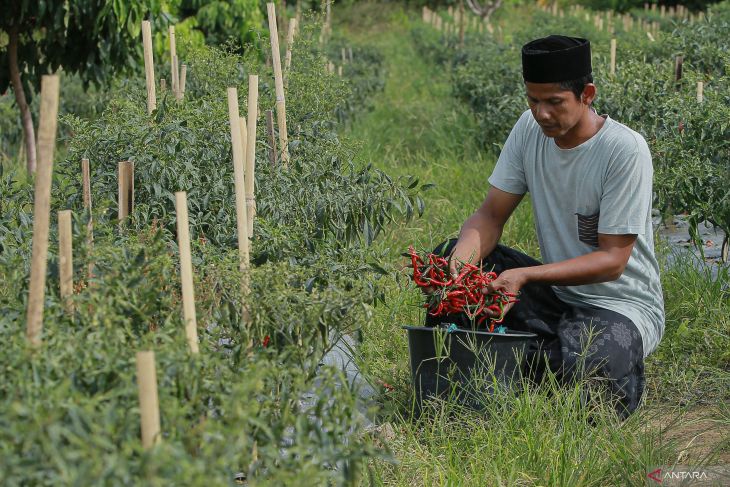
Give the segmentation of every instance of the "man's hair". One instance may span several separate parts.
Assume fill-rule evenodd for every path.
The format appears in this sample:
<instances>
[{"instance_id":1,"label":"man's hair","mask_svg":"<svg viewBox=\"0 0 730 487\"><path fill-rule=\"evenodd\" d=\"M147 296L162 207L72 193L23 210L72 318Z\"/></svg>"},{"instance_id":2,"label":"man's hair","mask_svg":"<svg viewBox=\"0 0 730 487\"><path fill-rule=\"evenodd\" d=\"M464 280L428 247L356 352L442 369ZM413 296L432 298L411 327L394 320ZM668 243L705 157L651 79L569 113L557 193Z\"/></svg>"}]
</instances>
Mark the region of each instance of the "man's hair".
<instances>
[{"instance_id":1,"label":"man's hair","mask_svg":"<svg viewBox=\"0 0 730 487\"><path fill-rule=\"evenodd\" d=\"M562 81L558 83L561 89L568 90L572 91L578 100L580 100L583 91L586 84L593 83L593 77L590 73L582 77L575 79L566 81Z\"/></svg>"}]
</instances>

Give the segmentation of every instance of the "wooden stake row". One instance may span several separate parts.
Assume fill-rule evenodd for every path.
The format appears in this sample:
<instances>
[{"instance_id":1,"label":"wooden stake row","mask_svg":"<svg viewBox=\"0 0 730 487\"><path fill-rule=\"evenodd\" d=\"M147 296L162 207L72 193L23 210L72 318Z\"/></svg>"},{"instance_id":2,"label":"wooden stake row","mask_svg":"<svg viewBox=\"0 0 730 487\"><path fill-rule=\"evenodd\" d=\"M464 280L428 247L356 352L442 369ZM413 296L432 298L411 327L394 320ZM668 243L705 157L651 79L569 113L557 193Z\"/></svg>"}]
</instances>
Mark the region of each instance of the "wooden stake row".
<instances>
[{"instance_id":1,"label":"wooden stake row","mask_svg":"<svg viewBox=\"0 0 730 487\"><path fill-rule=\"evenodd\" d=\"M247 126L246 160L245 173L245 189L247 213L248 232L249 236L253 236L253 227L256 210L256 203L254 191L255 181L255 163L258 108L258 75L249 75L248 97L247 104L247 115L248 119Z\"/></svg>"},{"instance_id":2,"label":"wooden stake row","mask_svg":"<svg viewBox=\"0 0 730 487\"><path fill-rule=\"evenodd\" d=\"M170 45L171 67L171 76L173 93L177 101L182 101L184 96L187 73L187 64L180 64L176 49L176 45L175 26L170 26L168 32Z\"/></svg>"},{"instance_id":3,"label":"wooden stake row","mask_svg":"<svg viewBox=\"0 0 730 487\"><path fill-rule=\"evenodd\" d=\"M239 267L242 272L248 268L249 258L249 248L247 214L245 200L244 157L245 150L243 145L246 138L241 136L239 111L237 90L234 86L227 90L228 100L229 118L232 146L236 208L238 238L239 258Z\"/></svg>"},{"instance_id":4,"label":"wooden stake row","mask_svg":"<svg viewBox=\"0 0 730 487\"><path fill-rule=\"evenodd\" d=\"M278 33L274 3L267 3L267 10L272 53L272 58L275 80L276 104L278 128L279 132L279 143L281 150L281 154L282 162L286 165L289 159L288 144L288 138L286 120L286 110L285 97L280 57ZM330 5L328 1L327 6L327 13L328 22L330 17L329 12Z\"/></svg>"},{"instance_id":5,"label":"wooden stake row","mask_svg":"<svg viewBox=\"0 0 730 487\"><path fill-rule=\"evenodd\" d=\"M288 83L288 74L290 70L292 57L292 51L296 27L297 27L297 22L296 18L291 18L289 22L286 51L285 59L284 86L286 87Z\"/></svg>"},{"instance_id":6,"label":"wooden stake row","mask_svg":"<svg viewBox=\"0 0 730 487\"><path fill-rule=\"evenodd\" d=\"M154 66L152 36L151 25L150 21L142 21L142 31L144 55L145 73L147 93L147 102L148 114L150 114L156 109L156 81L154 71ZM175 26L170 26L168 32L170 47L171 79L171 86L174 96L177 101L183 100L185 91L187 74L187 64L180 65L176 49ZM166 88L166 82L163 77L160 81L160 88L163 93Z\"/></svg>"},{"instance_id":7,"label":"wooden stake row","mask_svg":"<svg viewBox=\"0 0 730 487\"><path fill-rule=\"evenodd\" d=\"M615 75L616 67L616 53L617 43L615 38L613 38L610 42L610 73L611 75Z\"/></svg>"},{"instance_id":8,"label":"wooden stake row","mask_svg":"<svg viewBox=\"0 0 730 487\"><path fill-rule=\"evenodd\" d=\"M136 361L138 392L141 422L141 432L142 444L144 449L150 449L161 441L161 436L159 406L155 359L155 355L153 351L141 351L136 353Z\"/></svg>"},{"instance_id":9,"label":"wooden stake row","mask_svg":"<svg viewBox=\"0 0 730 487\"><path fill-rule=\"evenodd\" d=\"M41 334L42 334L46 276L49 230L51 190L53 165L57 128L57 121L60 87L58 75L43 75L41 82L41 95L38 140L38 154L35 184L31 270L27 313L26 336L32 346L38 346L42 344Z\"/></svg>"},{"instance_id":10,"label":"wooden stake row","mask_svg":"<svg viewBox=\"0 0 730 487\"><path fill-rule=\"evenodd\" d=\"M71 210L60 210L58 214L59 257L60 296L69 315L73 315L74 310L72 301L73 289L73 258L72 215Z\"/></svg>"},{"instance_id":11,"label":"wooden stake row","mask_svg":"<svg viewBox=\"0 0 730 487\"><path fill-rule=\"evenodd\" d=\"M120 223L132 213L134 209L134 162L130 161L120 161L118 164L118 219Z\"/></svg>"},{"instance_id":12,"label":"wooden stake row","mask_svg":"<svg viewBox=\"0 0 730 487\"><path fill-rule=\"evenodd\" d=\"M187 197L185 191L175 192L175 201L177 225L177 233L180 258L180 264L181 282L183 305L183 312L186 336L191 352L195 354L199 353L195 304L191 250L189 227Z\"/></svg>"},{"instance_id":13,"label":"wooden stake row","mask_svg":"<svg viewBox=\"0 0 730 487\"><path fill-rule=\"evenodd\" d=\"M152 41L151 26L150 21L142 21L142 28L145 70L147 94L147 102L148 114L151 114L156 107L156 100L154 67Z\"/></svg>"},{"instance_id":14,"label":"wooden stake row","mask_svg":"<svg viewBox=\"0 0 730 487\"><path fill-rule=\"evenodd\" d=\"M172 90L176 97L178 93L179 89L179 82L178 61L176 47L175 26L169 26L168 34L169 38L170 54L171 76Z\"/></svg>"},{"instance_id":15,"label":"wooden stake row","mask_svg":"<svg viewBox=\"0 0 730 487\"><path fill-rule=\"evenodd\" d=\"M92 205L91 189L90 166L89 159L84 158L82 161L82 183L83 205L88 214L87 235L87 243L88 251L91 252L93 248L93 228ZM93 275L93 263L90 259L87 265L87 279L91 279Z\"/></svg>"}]
</instances>

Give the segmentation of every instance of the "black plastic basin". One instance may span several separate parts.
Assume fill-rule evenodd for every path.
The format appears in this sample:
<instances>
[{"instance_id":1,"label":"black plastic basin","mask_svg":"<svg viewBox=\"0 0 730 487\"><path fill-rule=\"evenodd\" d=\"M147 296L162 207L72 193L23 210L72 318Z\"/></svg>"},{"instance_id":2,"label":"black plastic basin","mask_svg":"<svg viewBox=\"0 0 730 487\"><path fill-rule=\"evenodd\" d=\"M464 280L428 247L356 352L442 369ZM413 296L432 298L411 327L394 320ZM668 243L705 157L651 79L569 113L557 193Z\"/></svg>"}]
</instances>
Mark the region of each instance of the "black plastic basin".
<instances>
[{"instance_id":1,"label":"black plastic basin","mask_svg":"<svg viewBox=\"0 0 730 487\"><path fill-rule=\"evenodd\" d=\"M410 360L416 403L416 413L420 414L423 401L429 398L438 398L454 400L463 405L476 409L484 408L483 400L492 391L496 381L500 386L514 387L521 376L521 371L530 343L536 339L536 335L528 332L510 331L503 333L458 329L448 332L444 327L403 326L408 334Z\"/></svg>"}]
</instances>

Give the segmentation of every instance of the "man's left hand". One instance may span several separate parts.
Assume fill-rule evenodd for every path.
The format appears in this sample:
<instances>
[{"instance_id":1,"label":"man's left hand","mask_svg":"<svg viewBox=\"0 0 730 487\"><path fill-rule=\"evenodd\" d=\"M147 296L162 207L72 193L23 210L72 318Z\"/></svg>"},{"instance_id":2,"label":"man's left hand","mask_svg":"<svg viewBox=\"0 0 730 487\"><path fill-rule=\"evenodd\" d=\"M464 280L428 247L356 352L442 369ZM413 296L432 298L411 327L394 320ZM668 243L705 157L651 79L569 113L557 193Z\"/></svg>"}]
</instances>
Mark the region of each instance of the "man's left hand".
<instances>
[{"instance_id":1,"label":"man's left hand","mask_svg":"<svg viewBox=\"0 0 730 487\"><path fill-rule=\"evenodd\" d=\"M513 268L504 271L493 281L485 288L481 290L485 294L491 294L497 292L510 293L514 295L517 295L526 282L524 268ZM507 314L514 304L515 303L509 303L505 305L503 314ZM492 311L487 311L490 316L495 318L499 317L499 314Z\"/></svg>"}]
</instances>

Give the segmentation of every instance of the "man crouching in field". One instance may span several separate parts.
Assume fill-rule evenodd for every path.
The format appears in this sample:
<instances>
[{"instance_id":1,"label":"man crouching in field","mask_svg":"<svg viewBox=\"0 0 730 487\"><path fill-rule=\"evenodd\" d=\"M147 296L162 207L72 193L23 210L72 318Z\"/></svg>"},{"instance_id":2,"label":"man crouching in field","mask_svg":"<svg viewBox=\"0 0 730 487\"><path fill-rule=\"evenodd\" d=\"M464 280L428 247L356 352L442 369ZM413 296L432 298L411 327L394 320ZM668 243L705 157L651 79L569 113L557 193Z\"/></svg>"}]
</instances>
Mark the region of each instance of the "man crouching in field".
<instances>
[{"instance_id":1,"label":"man crouching in field","mask_svg":"<svg viewBox=\"0 0 730 487\"><path fill-rule=\"evenodd\" d=\"M458 239L443 243L435 252L451 256L451 273L456 273L460 262L482 262L500 275L485 292L520 292L520 300L508 311L504 322L509 328L534 332L539 336L532 374L539 379L545 373L545 363L565 382L584 375L582 370L604 379L617 404L617 413L624 418L638 408L644 389L644 358L655 349L664 331L663 299L653 241L651 218L653 168L649 150L642 136L606 115L600 116L590 107L597 93L592 77L590 43L584 39L553 35L527 43L522 50L523 76L529 106L512 129L488 183L492 185L481 207L465 221ZM498 244L505 224L526 193L530 192L543 263L510 248ZM436 318L428 317L427 324L435 324Z\"/></svg>"}]
</instances>

